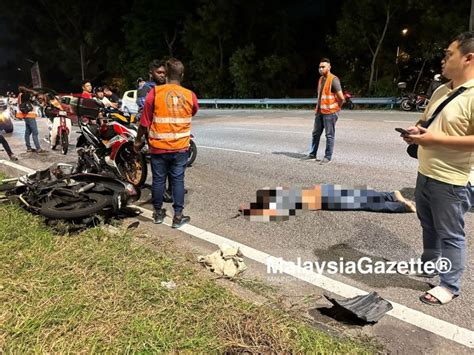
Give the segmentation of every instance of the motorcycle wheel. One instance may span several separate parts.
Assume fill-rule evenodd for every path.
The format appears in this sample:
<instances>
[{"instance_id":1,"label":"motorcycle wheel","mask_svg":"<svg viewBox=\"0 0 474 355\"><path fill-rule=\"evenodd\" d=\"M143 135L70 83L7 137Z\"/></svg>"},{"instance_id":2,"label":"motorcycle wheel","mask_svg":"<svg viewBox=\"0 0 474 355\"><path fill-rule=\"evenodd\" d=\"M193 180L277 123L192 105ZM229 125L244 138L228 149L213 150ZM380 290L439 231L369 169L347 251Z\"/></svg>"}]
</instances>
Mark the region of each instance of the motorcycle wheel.
<instances>
[{"instance_id":1,"label":"motorcycle wheel","mask_svg":"<svg viewBox=\"0 0 474 355\"><path fill-rule=\"evenodd\" d=\"M347 108L350 110L353 110L355 108L355 104L351 101L349 100L347 104Z\"/></svg>"},{"instance_id":2,"label":"motorcycle wheel","mask_svg":"<svg viewBox=\"0 0 474 355\"><path fill-rule=\"evenodd\" d=\"M69 196L53 197L52 199L48 200L41 205L39 213L47 218L58 219L75 219L87 217L95 214L107 206L112 204L112 195L105 195L97 193L89 193L87 201L83 199L79 200Z\"/></svg>"},{"instance_id":3,"label":"motorcycle wheel","mask_svg":"<svg viewBox=\"0 0 474 355\"><path fill-rule=\"evenodd\" d=\"M146 160L144 154L140 153L136 154L131 151L131 147L127 147L121 156L120 160L116 162L119 169L126 181L138 187L142 186L145 182L147 178L147 165Z\"/></svg>"},{"instance_id":4,"label":"motorcycle wheel","mask_svg":"<svg viewBox=\"0 0 474 355\"><path fill-rule=\"evenodd\" d=\"M404 111L411 111L413 108L412 104L409 102L412 100L408 99L403 99L400 104L400 108Z\"/></svg>"},{"instance_id":5,"label":"motorcycle wheel","mask_svg":"<svg viewBox=\"0 0 474 355\"><path fill-rule=\"evenodd\" d=\"M68 137L69 136L65 133L62 133L60 138L61 148L62 154L65 155L67 154L69 146Z\"/></svg>"},{"instance_id":6,"label":"motorcycle wheel","mask_svg":"<svg viewBox=\"0 0 474 355\"><path fill-rule=\"evenodd\" d=\"M418 104L416 106L416 111L420 112L424 112L424 111L426 107L426 105L420 104L422 105Z\"/></svg>"},{"instance_id":7,"label":"motorcycle wheel","mask_svg":"<svg viewBox=\"0 0 474 355\"><path fill-rule=\"evenodd\" d=\"M190 140L189 155L187 165L187 167L190 167L194 162L197 156L197 147L193 140Z\"/></svg>"}]
</instances>

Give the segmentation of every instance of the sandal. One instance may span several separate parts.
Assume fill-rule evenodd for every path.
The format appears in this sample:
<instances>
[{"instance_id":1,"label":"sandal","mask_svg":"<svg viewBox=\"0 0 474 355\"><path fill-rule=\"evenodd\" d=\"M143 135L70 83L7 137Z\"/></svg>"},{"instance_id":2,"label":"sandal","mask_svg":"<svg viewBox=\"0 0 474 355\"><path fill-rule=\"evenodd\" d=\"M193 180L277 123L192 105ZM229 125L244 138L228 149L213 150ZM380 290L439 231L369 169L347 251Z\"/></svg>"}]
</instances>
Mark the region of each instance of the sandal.
<instances>
[{"instance_id":1,"label":"sandal","mask_svg":"<svg viewBox=\"0 0 474 355\"><path fill-rule=\"evenodd\" d=\"M421 296L419 297L420 301L426 304L434 306L438 306L446 304L459 296L457 295L453 295L450 291L443 287L439 286L438 286L426 292ZM431 299L426 298L427 295L432 295Z\"/></svg>"}]
</instances>

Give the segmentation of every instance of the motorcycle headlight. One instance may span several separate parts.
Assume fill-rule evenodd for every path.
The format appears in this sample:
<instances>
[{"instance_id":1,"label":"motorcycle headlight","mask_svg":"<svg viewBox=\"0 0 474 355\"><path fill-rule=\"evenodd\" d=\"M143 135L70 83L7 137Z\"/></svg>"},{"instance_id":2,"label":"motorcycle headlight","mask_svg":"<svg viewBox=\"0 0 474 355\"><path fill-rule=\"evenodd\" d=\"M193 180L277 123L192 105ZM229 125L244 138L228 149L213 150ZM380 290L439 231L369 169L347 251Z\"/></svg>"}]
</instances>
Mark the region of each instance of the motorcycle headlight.
<instances>
[{"instance_id":1,"label":"motorcycle headlight","mask_svg":"<svg viewBox=\"0 0 474 355\"><path fill-rule=\"evenodd\" d=\"M131 196L135 196L137 195L137 191L133 185L131 184L127 184L125 187L125 189L128 195Z\"/></svg>"}]
</instances>

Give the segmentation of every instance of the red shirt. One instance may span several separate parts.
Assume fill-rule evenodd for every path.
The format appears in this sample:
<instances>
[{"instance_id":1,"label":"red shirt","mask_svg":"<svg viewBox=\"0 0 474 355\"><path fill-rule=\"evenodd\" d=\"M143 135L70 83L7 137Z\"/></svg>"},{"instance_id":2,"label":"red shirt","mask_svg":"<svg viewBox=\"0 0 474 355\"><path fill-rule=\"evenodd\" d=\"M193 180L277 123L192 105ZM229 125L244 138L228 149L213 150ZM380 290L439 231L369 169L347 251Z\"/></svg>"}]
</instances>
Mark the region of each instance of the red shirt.
<instances>
[{"instance_id":1,"label":"red shirt","mask_svg":"<svg viewBox=\"0 0 474 355\"><path fill-rule=\"evenodd\" d=\"M91 93L85 91L81 93L81 97L84 98L88 99L92 99L93 97Z\"/></svg>"},{"instance_id":2,"label":"red shirt","mask_svg":"<svg viewBox=\"0 0 474 355\"><path fill-rule=\"evenodd\" d=\"M155 96L155 91L153 87L148 93L146 97L144 107L140 119L140 125L148 129L153 121L153 117ZM151 154L157 154L186 152L188 150L167 150L157 149L150 146L149 149ZM198 111L199 107L198 101L196 95L192 92L193 108L192 113L193 117Z\"/></svg>"}]
</instances>

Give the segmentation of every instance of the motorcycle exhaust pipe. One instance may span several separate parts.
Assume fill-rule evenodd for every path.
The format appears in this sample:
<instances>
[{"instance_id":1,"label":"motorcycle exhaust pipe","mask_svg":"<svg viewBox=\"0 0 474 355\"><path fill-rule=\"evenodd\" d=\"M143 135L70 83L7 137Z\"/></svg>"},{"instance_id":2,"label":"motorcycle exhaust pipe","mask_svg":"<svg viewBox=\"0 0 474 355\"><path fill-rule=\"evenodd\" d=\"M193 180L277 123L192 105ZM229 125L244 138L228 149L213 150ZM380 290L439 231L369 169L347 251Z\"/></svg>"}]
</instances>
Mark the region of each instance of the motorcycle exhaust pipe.
<instances>
[{"instance_id":1,"label":"motorcycle exhaust pipe","mask_svg":"<svg viewBox=\"0 0 474 355\"><path fill-rule=\"evenodd\" d=\"M87 191L93 188L94 186L95 188L95 183L90 183L82 187L77 190L77 193L82 193Z\"/></svg>"}]
</instances>

